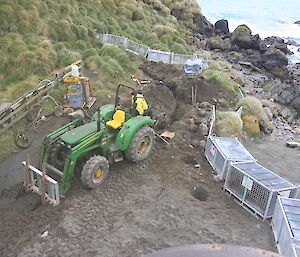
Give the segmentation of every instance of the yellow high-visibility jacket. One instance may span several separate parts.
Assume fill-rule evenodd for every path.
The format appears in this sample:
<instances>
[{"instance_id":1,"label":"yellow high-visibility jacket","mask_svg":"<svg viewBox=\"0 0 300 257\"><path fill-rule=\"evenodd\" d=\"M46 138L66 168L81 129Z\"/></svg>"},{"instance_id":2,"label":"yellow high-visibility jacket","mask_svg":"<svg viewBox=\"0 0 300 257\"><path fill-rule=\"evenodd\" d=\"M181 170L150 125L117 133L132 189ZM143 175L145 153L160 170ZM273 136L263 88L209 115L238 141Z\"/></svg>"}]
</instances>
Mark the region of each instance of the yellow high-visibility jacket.
<instances>
[{"instance_id":1,"label":"yellow high-visibility jacket","mask_svg":"<svg viewBox=\"0 0 300 257\"><path fill-rule=\"evenodd\" d=\"M147 110L149 108L147 103L142 94L137 94L136 99L136 109L139 114L139 115L143 115L145 110ZM134 97L132 97L132 102L134 101Z\"/></svg>"}]
</instances>

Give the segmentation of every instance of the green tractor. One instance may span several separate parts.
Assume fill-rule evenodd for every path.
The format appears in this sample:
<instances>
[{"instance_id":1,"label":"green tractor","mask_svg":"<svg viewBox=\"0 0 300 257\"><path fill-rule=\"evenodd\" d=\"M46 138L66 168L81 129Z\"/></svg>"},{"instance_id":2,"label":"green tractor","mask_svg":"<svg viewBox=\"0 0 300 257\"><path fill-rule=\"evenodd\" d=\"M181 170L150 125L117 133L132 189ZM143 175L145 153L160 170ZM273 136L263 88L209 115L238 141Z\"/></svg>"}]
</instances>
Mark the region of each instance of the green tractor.
<instances>
[{"instance_id":1,"label":"green tractor","mask_svg":"<svg viewBox=\"0 0 300 257\"><path fill-rule=\"evenodd\" d=\"M96 111L89 122L85 123L79 119L75 120L46 136L43 142L38 165L40 169L44 168L48 174L49 171L61 177L59 185L59 195L64 193L70 188L70 181L75 169L76 163L80 160L85 162L81 174L81 180L84 187L92 189L100 185L105 179L108 173L109 168L109 164L121 161L125 158L135 163L146 160L152 153L154 149L155 139L155 134L153 127L155 122L152 118L152 111L149 107L142 116L136 110L137 95L139 91L131 86L119 85L116 91L115 104L108 104L101 107ZM128 112L125 112L120 104L120 88L130 89L132 95L132 99Z\"/></svg>"}]
</instances>

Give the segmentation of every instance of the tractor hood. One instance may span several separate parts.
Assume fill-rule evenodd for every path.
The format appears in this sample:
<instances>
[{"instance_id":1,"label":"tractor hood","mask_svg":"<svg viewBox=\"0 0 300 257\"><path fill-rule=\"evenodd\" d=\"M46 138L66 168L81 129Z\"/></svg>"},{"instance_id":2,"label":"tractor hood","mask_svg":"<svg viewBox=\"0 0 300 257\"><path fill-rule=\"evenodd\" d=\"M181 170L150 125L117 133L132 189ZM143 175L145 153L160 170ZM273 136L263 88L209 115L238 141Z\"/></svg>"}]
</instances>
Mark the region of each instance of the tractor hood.
<instances>
[{"instance_id":1,"label":"tractor hood","mask_svg":"<svg viewBox=\"0 0 300 257\"><path fill-rule=\"evenodd\" d=\"M67 132L60 136L60 139L64 142L69 145L76 145L85 139L97 132L97 121L92 121L94 122L91 122L73 129Z\"/></svg>"}]
</instances>

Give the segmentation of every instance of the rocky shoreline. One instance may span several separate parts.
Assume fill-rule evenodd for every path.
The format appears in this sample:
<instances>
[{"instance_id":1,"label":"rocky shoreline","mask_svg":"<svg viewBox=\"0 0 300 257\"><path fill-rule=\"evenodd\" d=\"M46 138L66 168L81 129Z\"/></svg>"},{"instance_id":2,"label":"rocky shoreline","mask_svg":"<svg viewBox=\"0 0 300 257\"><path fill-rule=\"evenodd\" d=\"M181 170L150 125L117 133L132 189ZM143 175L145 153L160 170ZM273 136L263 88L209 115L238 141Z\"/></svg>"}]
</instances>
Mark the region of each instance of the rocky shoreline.
<instances>
[{"instance_id":1,"label":"rocky shoreline","mask_svg":"<svg viewBox=\"0 0 300 257\"><path fill-rule=\"evenodd\" d=\"M211 24L203 15L202 18L194 19L194 23L197 27L194 31L194 35L192 44L199 48L209 51L214 59L226 62L231 72L238 75L241 79L240 86L247 95L253 95L258 98L261 102L267 115L274 126L273 133L264 138L271 140L300 140L300 63L292 64L289 60L289 56L294 53L289 50L289 46L300 47L295 41L290 40L286 41L283 39L275 36L262 39L258 34L253 35L250 29L247 25L240 25L230 34L227 20L219 20L215 24Z\"/></svg>"}]
</instances>

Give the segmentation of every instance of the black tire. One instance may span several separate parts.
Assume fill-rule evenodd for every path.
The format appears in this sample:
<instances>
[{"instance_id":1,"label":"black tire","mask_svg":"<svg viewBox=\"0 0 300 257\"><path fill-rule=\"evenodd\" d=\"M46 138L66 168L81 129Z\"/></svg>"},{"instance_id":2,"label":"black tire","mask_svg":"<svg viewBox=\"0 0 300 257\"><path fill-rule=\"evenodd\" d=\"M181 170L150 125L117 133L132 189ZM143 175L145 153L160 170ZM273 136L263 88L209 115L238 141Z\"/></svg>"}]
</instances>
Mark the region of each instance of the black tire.
<instances>
[{"instance_id":1,"label":"black tire","mask_svg":"<svg viewBox=\"0 0 300 257\"><path fill-rule=\"evenodd\" d=\"M59 143L55 143L52 147L50 151L50 163L55 167L59 169L63 169L64 167L65 161L65 157L67 153L68 149L63 145Z\"/></svg>"},{"instance_id":2,"label":"black tire","mask_svg":"<svg viewBox=\"0 0 300 257\"><path fill-rule=\"evenodd\" d=\"M101 156L97 155L99 156L94 156L89 159L85 164L81 173L81 179L83 186L89 189L92 189L103 183L105 179L107 176L109 169L109 165L108 161L105 157Z\"/></svg>"},{"instance_id":3,"label":"black tire","mask_svg":"<svg viewBox=\"0 0 300 257\"><path fill-rule=\"evenodd\" d=\"M144 126L137 131L132 140L128 148L125 152L127 159L135 163L140 162L148 158L152 153L154 149L154 145L155 141L154 131L151 127L147 126Z\"/></svg>"},{"instance_id":4,"label":"black tire","mask_svg":"<svg viewBox=\"0 0 300 257\"><path fill-rule=\"evenodd\" d=\"M24 149L28 148L31 144L32 142L30 138L24 133L18 133L15 138L15 144L20 148Z\"/></svg>"}]
</instances>

